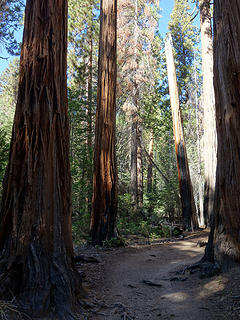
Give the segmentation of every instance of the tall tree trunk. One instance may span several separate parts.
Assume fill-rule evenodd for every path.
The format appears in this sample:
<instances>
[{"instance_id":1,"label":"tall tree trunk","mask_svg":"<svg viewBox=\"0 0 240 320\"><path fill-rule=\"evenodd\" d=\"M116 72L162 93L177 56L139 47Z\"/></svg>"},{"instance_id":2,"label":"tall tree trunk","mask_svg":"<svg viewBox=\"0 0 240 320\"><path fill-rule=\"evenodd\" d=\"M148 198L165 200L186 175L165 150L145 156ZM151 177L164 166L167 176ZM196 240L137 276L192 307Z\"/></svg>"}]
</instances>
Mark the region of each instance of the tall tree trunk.
<instances>
[{"instance_id":1,"label":"tall tree trunk","mask_svg":"<svg viewBox=\"0 0 240 320\"><path fill-rule=\"evenodd\" d=\"M99 53L98 93L97 100L97 107L94 156L93 191L92 210L90 232L93 244L102 244L102 240L111 239L117 235L116 228L117 204L118 204L117 191L117 173L115 149L116 104L116 85L117 67L116 46L117 36L116 32L117 20L117 0L101 0L101 7Z\"/></svg>"},{"instance_id":2,"label":"tall tree trunk","mask_svg":"<svg viewBox=\"0 0 240 320\"><path fill-rule=\"evenodd\" d=\"M137 126L137 202L138 212L141 213L142 213L143 203L143 172L142 153L142 130L140 121L138 121Z\"/></svg>"},{"instance_id":3,"label":"tall tree trunk","mask_svg":"<svg viewBox=\"0 0 240 320\"><path fill-rule=\"evenodd\" d=\"M87 89L88 99L87 120L87 147L88 163L87 172L88 194L88 198L87 200L88 204L88 211L90 215L91 213L91 209L92 187L92 121L93 97L92 92L93 88L92 84L93 76L93 27L91 24L90 29L89 50L88 74L88 91ZM92 19L91 23L93 23L93 13L92 15ZM92 12L93 10L93 4L92 6Z\"/></svg>"},{"instance_id":4,"label":"tall tree trunk","mask_svg":"<svg viewBox=\"0 0 240 320\"><path fill-rule=\"evenodd\" d=\"M197 65L196 58L194 58L195 69L194 76L195 94L194 92L195 98L195 117L196 121L197 149L197 178L198 176L197 186L198 190L196 190L196 195L197 200L195 201L197 209L197 213L198 223L199 227L204 228L205 226L204 214L203 209L203 192L204 186L201 166L202 168L202 162L201 141L201 135L200 120L200 116L198 92Z\"/></svg>"},{"instance_id":5,"label":"tall tree trunk","mask_svg":"<svg viewBox=\"0 0 240 320\"><path fill-rule=\"evenodd\" d=\"M182 123L181 112L179 104L179 100L177 83L175 66L173 52L171 35L169 34L166 39L165 48L166 54L168 75L169 89L171 104L173 123L173 127L175 143L175 148L177 160L178 172L179 183L181 199L182 206L183 222L184 229L197 228L197 221L195 204L193 195L191 182L186 150L184 142L184 136Z\"/></svg>"},{"instance_id":6,"label":"tall tree trunk","mask_svg":"<svg viewBox=\"0 0 240 320\"><path fill-rule=\"evenodd\" d=\"M136 214L138 210L138 191L137 172L137 126L138 128L137 119L137 114L135 111L132 115L131 138L131 185L132 205L132 209L134 214Z\"/></svg>"},{"instance_id":7,"label":"tall tree trunk","mask_svg":"<svg viewBox=\"0 0 240 320\"><path fill-rule=\"evenodd\" d=\"M138 37L138 4L138 0L134 0L134 52L133 59L135 66L135 71L133 77L133 83L134 83L132 95L133 106L132 115L132 121L131 144L131 183L132 199L132 203L133 213L138 215L142 211L143 203L143 178L142 155L142 147L141 143L142 135L141 124L138 113L139 111L139 90L137 81L138 57L137 49Z\"/></svg>"},{"instance_id":8,"label":"tall tree trunk","mask_svg":"<svg viewBox=\"0 0 240 320\"><path fill-rule=\"evenodd\" d=\"M0 296L5 299L15 297L15 299L25 311L33 316L41 317L53 310L57 319L75 319L71 314L71 310L81 287L81 279L74 265L71 226L71 183L69 157L69 126L67 114L67 79L66 75L67 35L67 2L63 0L37 0L33 1L27 0L26 7L23 41L20 66L19 89L8 165L4 181L0 217Z\"/></svg>"},{"instance_id":9,"label":"tall tree trunk","mask_svg":"<svg viewBox=\"0 0 240 320\"><path fill-rule=\"evenodd\" d=\"M199 0L200 10L201 41L202 43L202 58L203 80L203 94L204 116L204 158L205 172L204 195L204 222L205 226L209 226L210 218L213 212L214 195L216 176L216 168L217 160L216 156L217 152L216 120L215 109L215 100L213 82L213 53L212 32L211 23L210 0Z\"/></svg>"},{"instance_id":10,"label":"tall tree trunk","mask_svg":"<svg viewBox=\"0 0 240 320\"><path fill-rule=\"evenodd\" d=\"M239 158L240 142L240 46L239 38L240 36L240 5L238 0L216 0L214 3L214 84L216 104L216 108L218 147L217 156L216 191L214 205L215 220L214 218L215 230L212 240L213 247L215 251L215 258L223 265L231 264L234 261L240 262L240 243L239 239L240 221L240 162Z\"/></svg>"},{"instance_id":11,"label":"tall tree trunk","mask_svg":"<svg viewBox=\"0 0 240 320\"><path fill-rule=\"evenodd\" d=\"M147 182L147 192L150 193L152 192L153 173L153 161L152 163L153 157L154 141L153 130L151 130L150 135L149 149L148 153L150 158L149 161L148 167Z\"/></svg>"}]
</instances>

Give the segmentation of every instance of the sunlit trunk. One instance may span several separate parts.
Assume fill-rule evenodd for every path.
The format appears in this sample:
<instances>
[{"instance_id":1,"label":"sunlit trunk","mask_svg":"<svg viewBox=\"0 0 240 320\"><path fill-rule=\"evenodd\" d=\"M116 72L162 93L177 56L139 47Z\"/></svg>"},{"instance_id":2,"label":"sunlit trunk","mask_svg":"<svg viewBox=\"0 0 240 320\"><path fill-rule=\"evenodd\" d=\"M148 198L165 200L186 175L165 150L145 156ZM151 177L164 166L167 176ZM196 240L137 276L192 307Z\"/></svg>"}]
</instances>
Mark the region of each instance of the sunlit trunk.
<instances>
[{"instance_id":1,"label":"sunlit trunk","mask_svg":"<svg viewBox=\"0 0 240 320\"><path fill-rule=\"evenodd\" d=\"M204 195L204 224L209 227L210 217L213 212L213 208L216 174L216 166L217 160L216 156L217 148L216 123L215 106L215 100L213 82L213 53L212 32L211 23L210 0L200 0L199 4L200 6L200 16L201 36L202 58L203 80L203 97L204 119L203 118L204 126L204 167L205 172Z\"/></svg>"},{"instance_id":2,"label":"sunlit trunk","mask_svg":"<svg viewBox=\"0 0 240 320\"><path fill-rule=\"evenodd\" d=\"M179 103L178 87L177 86L176 72L174 59L173 52L171 35L169 34L166 40L165 47L167 63L168 77L169 89L171 105L172 112L173 126L174 137L178 171L178 176L182 207L183 225L185 229L195 229L197 226L197 221L195 204L193 196L192 188L189 169L186 150L184 141L184 137L181 114Z\"/></svg>"}]
</instances>

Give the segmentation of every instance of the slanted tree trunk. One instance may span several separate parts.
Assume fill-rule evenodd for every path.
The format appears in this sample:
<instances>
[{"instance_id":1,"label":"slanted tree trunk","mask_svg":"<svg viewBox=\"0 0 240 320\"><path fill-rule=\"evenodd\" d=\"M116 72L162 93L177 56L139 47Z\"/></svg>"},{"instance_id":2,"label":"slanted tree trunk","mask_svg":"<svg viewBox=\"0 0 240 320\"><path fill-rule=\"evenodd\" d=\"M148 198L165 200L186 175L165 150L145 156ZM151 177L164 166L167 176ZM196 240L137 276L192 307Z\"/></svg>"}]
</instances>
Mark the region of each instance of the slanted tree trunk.
<instances>
[{"instance_id":1,"label":"slanted tree trunk","mask_svg":"<svg viewBox=\"0 0 240 320\"><path fill-rule=\"evenodd\" d=\"M151 130L150 134L149 151L148 150L149 158L148 168L147 181L147 192L150 193L152 192L153 174L153 164L152 159L153 161L153 155L154 141L153 130Z\"/></svg>"},{"instance_id":2,"label":"slanted tree trunk","mask_svg":"<svg viewBox=\"0 0 240 320\"><path fill-rule=\"evenodd\" d=\"M43 316L54 310L56 319L75 319L71 314L71 310L81 289L81 279L74 265L71 226L71 183L69 159L69 126L67 112L67 79L66 75L67 35L67 2L63 0L37 0L33 1L27 0L25 15L24 31L20 65L19 89L14 121L9 160L4 180L0 217L0 294L1 299L10 299L14 296L17 303L28 313L33 316Z\"/></svg>"},{"instance_id":3,"label":"slanted tree trunk","mask_svg":"<svg viewBox=\"0 0 240 320\"><path fill-rule=\"evenodd\" d=\"M217 160L216 156L217 150L216 124L215 105L215 100L213 82L213 53L212 32L211 23L210 0L199 0L200 10L200 21L201 31L202 53L203 84L203 96L204 118L204 165L205 169L204 196L204 222L205 226L209 226L210 218L213 212L214 195L216 176L216 166Z\"/></svg>"},{"instance_id":4,"label":"slanted tree trunk","mask_svg":"<svg viewBox=\"0 0 240 320\"><path fill-rule=\"evenodd\" d=\"M240 36L240 5L238 0L216 0L214 3L214 82L216 110L218 146L217 156L216 191L214 204L215 222L215 229L214 236L209 239L215 252L215 259L223 265L231 264L235 261L240 262L240 242L239 238L240 222L240 160L239 156L240 144L240 44L239 40ZM212 235L214 230L212 227Z\"/></svg>"},{"instance_id":5,"label":"slanted tree trunk","mask_svg":"<svg viewBox=\"0 0 240 320\"><path fill-rule=\"evenodd\" d=\"M183 225L185 229L193 229L197 227L197 222L196 211L192 188L188 163L186 150L184 142L184 136L182 123L181 112L179 104L179 100L177 83L175 66L173 52L171 35L169 34L166 39L165 48L166 54L168 75L169 89L171 104L173 123L173 127L175 143L175 148L177 160L178 174L179 183L181 199L182 207L183 221Z\"/></svg>"},{"instance_id":6,"label":"slanted tree trunk","mask_svg":"<svg viewBox=\"0 0 240 320\"><path fill-rule=\"evenodd\" d=\"M102 244L102 240L109 240L117 235L116 228L117 204L118 204L117 191L117 173L115 149L116 104L116 81L117 69L116 44L117 36L116 32L117 20L117 0L101 0L101 7L99 53L98 90L95 137L94 160L93 187L93 194L90 232L93 244Z\"/></svg>"}]
</instances>

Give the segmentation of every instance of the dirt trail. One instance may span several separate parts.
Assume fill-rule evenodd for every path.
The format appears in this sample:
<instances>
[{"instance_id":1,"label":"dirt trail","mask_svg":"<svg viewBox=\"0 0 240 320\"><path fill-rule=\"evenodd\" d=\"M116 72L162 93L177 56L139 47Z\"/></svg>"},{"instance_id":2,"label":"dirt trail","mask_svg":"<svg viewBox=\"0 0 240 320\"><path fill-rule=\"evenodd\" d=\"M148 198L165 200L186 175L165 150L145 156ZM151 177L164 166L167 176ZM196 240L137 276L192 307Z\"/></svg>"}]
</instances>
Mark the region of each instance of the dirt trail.
<instances>
[{"instance_id":1,"label":"dirt trail","mask_svg":"<svg viewBox=\"0 0 240 320\"><path fill-rule=\"evenodd\" d=\"M87 300L89 311L88 315L85 315L84 319L101 320L130 320L134 319L143 320L167 319L196 320L204 320L229 319L230 313L225 314L221 308L216 308L217 304L222 304L222 296L221 294L225 287L227 280L224 276L216 276L212 278L204 279L199 279L199 274L188 274L176 276L176 270L181 269L184 265L188 265L198 261L203 256L204 248L197 245L198 241L207 241L207 234L202 233L189 237L185 240L161 244L149 245L136 245L124 248L105 251L97 249L91 249L91 254L99 259L103 262L99 264L90 264L81 266L85 271L87 276L84 285L89 293ZM235 318L232 313L231 319L240 319L239 315Z\"/></svg>"}]
</instances>

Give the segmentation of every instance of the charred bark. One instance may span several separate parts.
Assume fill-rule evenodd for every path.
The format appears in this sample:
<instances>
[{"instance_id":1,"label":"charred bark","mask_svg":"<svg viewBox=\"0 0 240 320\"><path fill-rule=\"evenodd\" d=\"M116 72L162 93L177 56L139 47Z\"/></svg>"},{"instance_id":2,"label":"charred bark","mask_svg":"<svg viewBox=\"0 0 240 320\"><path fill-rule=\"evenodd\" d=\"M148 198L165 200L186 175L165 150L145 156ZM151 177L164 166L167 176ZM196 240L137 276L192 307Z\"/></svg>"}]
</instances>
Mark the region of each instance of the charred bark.
<instances>
[{"instance_id":1,"label":"charred bark","mask_svg":"<svg viewBox=\"0 0 240 320\"><path fill-rule=\"evenodd\" d=\"M175 144L175 148L177 160L178 174L179 186L182 206L183 224L184 229L194 229L198 226L196 214L196 209L193 194L188 163L186 150L184 142L184 135L180 108L179 103L178 87L177 86L176 72L173 53L171 36L170 33L167 37L165 45L166 53L168 76L170 98L171 104L173 123L173 127Z\"/></svg>"},{"instance_id":2,"label":"charred bark","mask_svg":"<svg viewBox=\"0 0 240 320\"><path fill-rule=\"evenodd\" d=\"M141 214L143 205L143 177L142 154L142 135L141 124L137 112L132 113L132 120L131 143L131 184L132 204L133 214L137 215ZM135 106L137 110L137 102Z\"/></svg>"},{"instance_id":3,"label":"charred bark","mask_svg":"<svg viewBox=\"0 0 240 320\"><path fill-rule=\"evenodd\" d=\"M0 295L2 299L10 299L14 295L18 304L30 315L41 317L53 311L58 319L73 319L71 312L81 289L81 279L74 265L71 226L71 184L69 158L69 126L67 112L67 79L66 75L67 37L67 2L63 0L38 0L32 1L28 0L26 5L24 31L20 65L19 89L13 128L9 160L3 185L3 191L0 218Z\"/></svg>"},{"instance_id":4,"label":"charred bark","mask_svg":"<svg viewBox=\"0 0 240 320\"><path fill-rule=\"evenodd\" d=\"M116 221L118 200L117 195L117 174L115 144L116 108L116 80L117 70L116 43L117 37L116 33L117 15L117 0L102 0L101 5L99 57L98 92L95 137L94 160L93 187L92 213L91 218L90 232L92 239L92 243L101 245L103 240L111 239L117 235L116 228Z\"/></svg>"}]
</instances>

